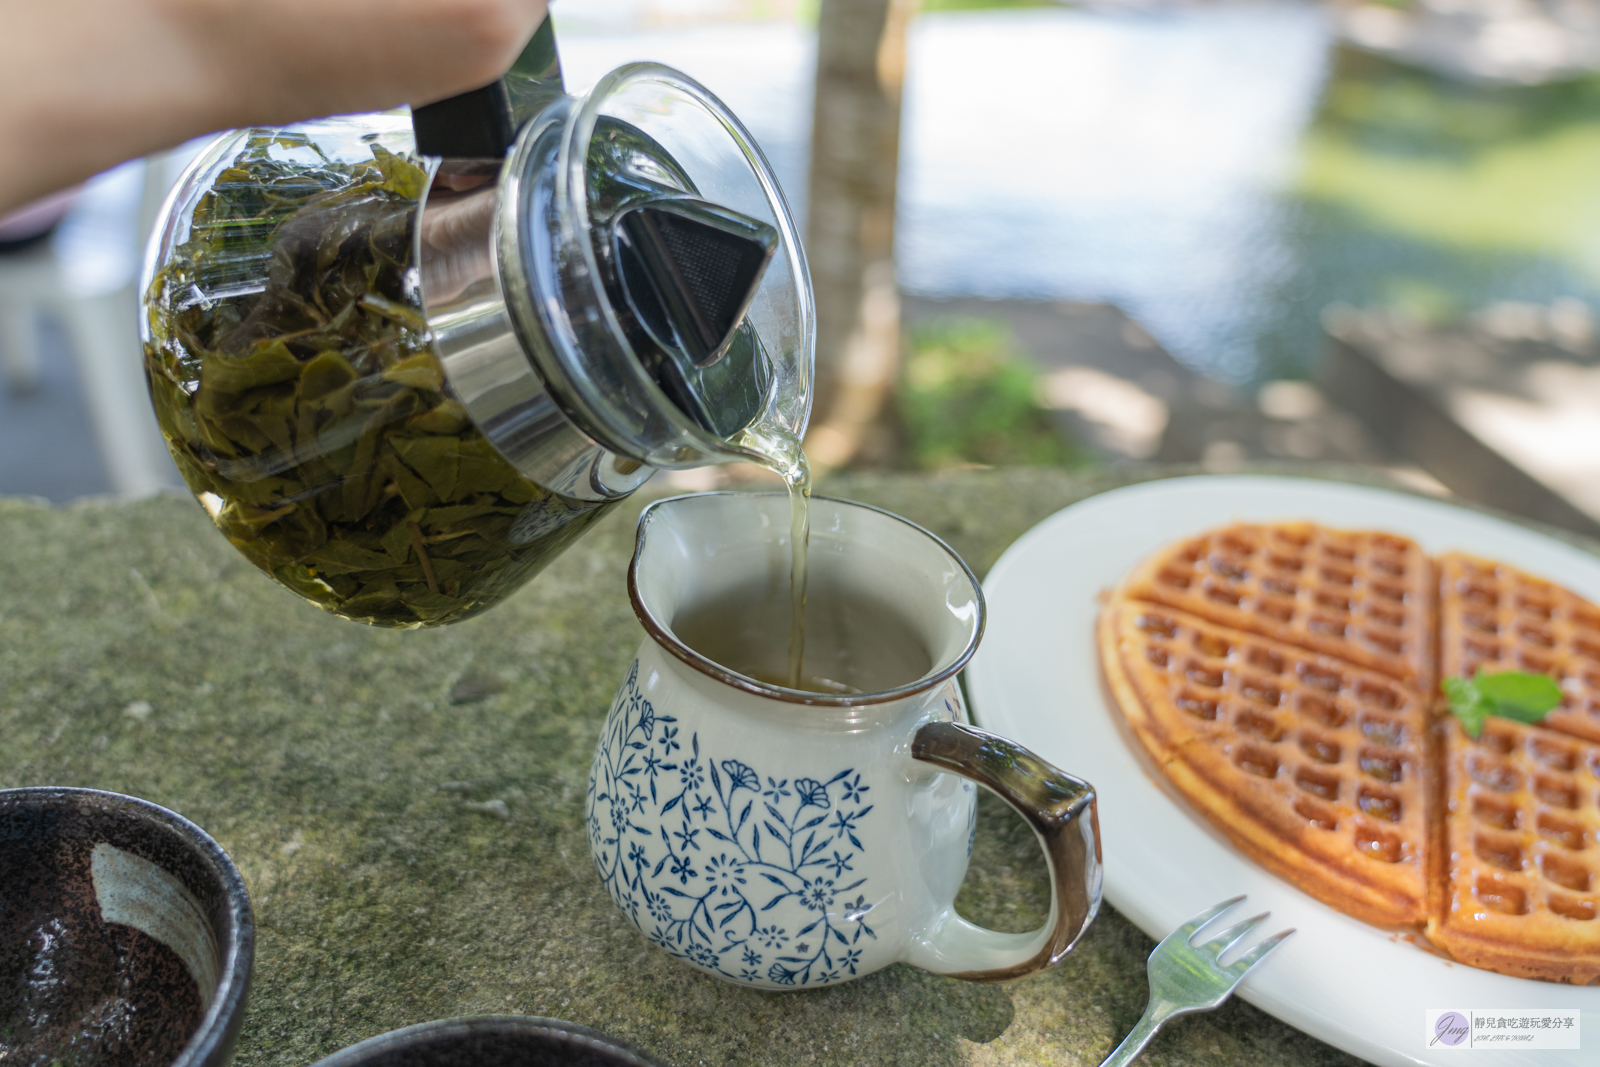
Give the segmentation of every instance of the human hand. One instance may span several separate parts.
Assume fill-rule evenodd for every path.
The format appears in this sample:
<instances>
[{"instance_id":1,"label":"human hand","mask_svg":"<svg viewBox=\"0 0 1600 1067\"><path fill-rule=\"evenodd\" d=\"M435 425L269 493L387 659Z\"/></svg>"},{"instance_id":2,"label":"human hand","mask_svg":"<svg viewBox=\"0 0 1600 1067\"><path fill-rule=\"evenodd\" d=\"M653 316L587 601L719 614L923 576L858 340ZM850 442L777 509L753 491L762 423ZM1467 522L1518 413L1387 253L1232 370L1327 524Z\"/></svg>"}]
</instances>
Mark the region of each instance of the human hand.
<instances>
[{"instance_id":1,"label":"human hand","mask_svg":"<svg viewBox=\"0 0 1600 1067\"><path fill-rule=\"evenodd\" d=\"M432 102L488 83L507 70L546 13L546 0L48 0L0 0L0 174L0 213L118 163L220 128L281 124L317 116Z\"/></svg>"},{"instance_id":2,"label":"human hand","mask_svg":"<svg viewBox=\"0 0 1600 1067\"><path fill-rule=\"evenodd\" d=\"M407 103L421 105L488 84L508 69L545 15L546 0L144 0L166 10L175 35L205 81L215 87L216 126L275 125L328 114L377 110Z\"/></svg>"}]
</instances>

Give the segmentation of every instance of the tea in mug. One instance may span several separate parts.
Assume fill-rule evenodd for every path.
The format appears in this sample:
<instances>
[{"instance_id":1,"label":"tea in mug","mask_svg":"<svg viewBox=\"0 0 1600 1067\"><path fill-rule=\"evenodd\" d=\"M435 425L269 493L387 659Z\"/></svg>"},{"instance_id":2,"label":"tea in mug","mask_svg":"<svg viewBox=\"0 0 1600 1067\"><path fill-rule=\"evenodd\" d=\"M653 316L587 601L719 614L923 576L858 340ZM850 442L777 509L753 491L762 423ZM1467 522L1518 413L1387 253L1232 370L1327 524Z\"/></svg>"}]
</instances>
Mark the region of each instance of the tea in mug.
<instances>
[{"instance_id":1,"label":"tea in mug","mask_svg":"<svg viewBox=\"0 0 1600 1067\"><path fill-rule=\"evenodd\" d=\"M789 669L787 637L792 608L785 598L752 591L703 602L681 613L671 625L680 640L715 662L749 678L785 688L832 695L879 692L908 685L932 670L932 656L914 629L894 607L831 582L810 587L806 601L805 667L797 683Z\"/></svg>"}]
</instances>

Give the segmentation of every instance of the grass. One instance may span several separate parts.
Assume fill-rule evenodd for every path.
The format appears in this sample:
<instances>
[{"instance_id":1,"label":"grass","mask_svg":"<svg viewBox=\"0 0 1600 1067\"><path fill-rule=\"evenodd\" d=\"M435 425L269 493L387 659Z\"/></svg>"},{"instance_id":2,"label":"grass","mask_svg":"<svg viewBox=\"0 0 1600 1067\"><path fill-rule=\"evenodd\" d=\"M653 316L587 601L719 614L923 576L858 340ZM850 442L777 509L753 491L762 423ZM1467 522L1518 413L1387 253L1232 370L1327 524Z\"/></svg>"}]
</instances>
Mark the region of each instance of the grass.
<instances>
[{"instance_id":1,"label":"grass","mask_svg":"<svg viewBox=\"0 0 1600 1067\"><path fill-rule=\"evenodd\" d=\"M1600 201L1594 176L1600 173L1600 78L1532 88L1458 85L1424 73L1344 53L1318 119L1305 141L1299 191L1310 200L1344 206L1379 228L1439 246L1464 250L1553 256L1600 280Z\"/></svg>"},{"instance_id":2,"label":"grass","mask_svg":"<svg viewBox=\"0 0 1600 1067\"><path fill-rule=\"evenodd\" d=\"M1009 330L1002 324L988 319L939 319L912 328L898 396L899 414L905 430L905 465L914 469L939 470L978 465L1082 466L1089 457L1067 437L1054 416L1038 402L1038 372L1015 351Z\"/></svg>"}]
</instances>

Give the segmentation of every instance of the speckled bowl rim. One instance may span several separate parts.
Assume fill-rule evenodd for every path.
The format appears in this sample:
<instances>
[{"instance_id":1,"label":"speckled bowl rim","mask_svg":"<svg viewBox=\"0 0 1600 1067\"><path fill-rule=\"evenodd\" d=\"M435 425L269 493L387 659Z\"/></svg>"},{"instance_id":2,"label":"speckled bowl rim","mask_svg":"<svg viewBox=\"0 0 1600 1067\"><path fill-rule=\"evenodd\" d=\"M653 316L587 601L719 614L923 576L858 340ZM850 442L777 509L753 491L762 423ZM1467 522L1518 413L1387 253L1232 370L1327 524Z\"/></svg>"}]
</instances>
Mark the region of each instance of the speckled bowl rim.
<instances>
[{"instance_id":1,"label":"speckled bowl rim","mask_svg":"<svg viewBox=\"0 0 1600 1067\"><path fill-rule=\"evenodd\" d=\"M155 823L174 833L198 855L206 869L218 881L227 904L225 928L216 932L226 945L217 987L210 1005L188 1042L168 1067L220 1067L232 1057L243 1017L252 974L255 933L252 905L241 875L226 851L198 825L179 814L154 803L132 796L93 788L40 786L0 790L0 810L24 807L90 809L119 814L136 822Z\"/></svg>"},{"instance_id":2,"label":"speckled bowl rim","mask_svg":"<svg viewBox=\"0 0 1600 1067\"><path fill-rule=\"evenodd\" d=\"M629 1067L666 1067L661 1062L639 1049L581 1024L545 1017L521 1015L482 1015L457 1017L421 1023L380 1034L343 1049L317 1062L313 1067L359 1067L375 1056L413 1048L426 1042L485 1033L540 1038L558 1037L562 1044L613 1055Z\"/></svg>"},{"instance_id":3,"label":"speckled bowl rim","mask_svg":"<svg viewBox=\"0 0 1600 1067\"><path fill-rule=\"evenodd\" d=\"M637 525L635 550L628 569L628 591L633 610L650 637L683 663L713 679L749 694L789 703L818 707L847 708L889 703L931 690L959 673L977 651L987 624L987 608L981 583L965 560L944 540L922 526L888 510L857 501L822 495L812 495L812 502L825 502L876 513L910 528L932 541L958 564L972 586L978 619L963 650L943 667L902 686L876 692L855 694L825 694L773 685L733 671L685 644L672 630L670 624L657 618L646 606L638 589L638 574L648 526L659 508L676 502L722 496L788 498L786 493L752 493L721 490L677 495L652 502L642 511Z\"/></svg>"}]
</instances>

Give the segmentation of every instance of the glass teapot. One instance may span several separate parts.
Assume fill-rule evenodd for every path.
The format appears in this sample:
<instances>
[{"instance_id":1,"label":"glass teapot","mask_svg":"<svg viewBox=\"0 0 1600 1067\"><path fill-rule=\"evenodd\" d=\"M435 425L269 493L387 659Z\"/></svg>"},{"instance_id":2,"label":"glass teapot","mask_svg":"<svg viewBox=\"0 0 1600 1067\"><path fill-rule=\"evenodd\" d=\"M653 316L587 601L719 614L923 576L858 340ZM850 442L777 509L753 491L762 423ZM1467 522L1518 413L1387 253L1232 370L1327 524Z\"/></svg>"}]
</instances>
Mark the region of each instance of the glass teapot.
<instances>
[{"instance_id":1,"label":"glass teapot","mask_svg":"<svg viewBox=\"0 0 1600 1067\"><path fill-rule=\"evenodd\" d=\"M142 281L144 362L157 419L182 476L223 533L252 562L291 590L344 618L396 628L456 622L490 607L521 585L656 470L756 458L762 443L805 432L814 344L812 296L802 249L774 174L747 131L719 100L687 76L654 63L615 69L582 96L565 93L548 18L510 72L490 87L423 108L224 133L201 154L172 192L153 238Z\"/></svg>"}]
</instances>

